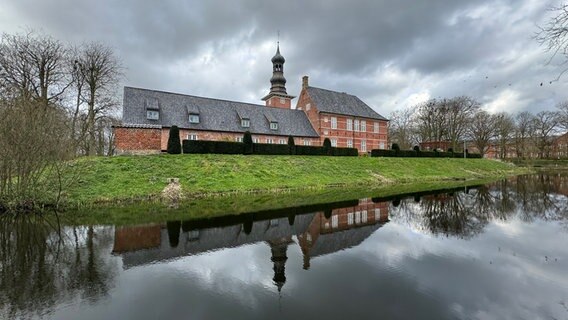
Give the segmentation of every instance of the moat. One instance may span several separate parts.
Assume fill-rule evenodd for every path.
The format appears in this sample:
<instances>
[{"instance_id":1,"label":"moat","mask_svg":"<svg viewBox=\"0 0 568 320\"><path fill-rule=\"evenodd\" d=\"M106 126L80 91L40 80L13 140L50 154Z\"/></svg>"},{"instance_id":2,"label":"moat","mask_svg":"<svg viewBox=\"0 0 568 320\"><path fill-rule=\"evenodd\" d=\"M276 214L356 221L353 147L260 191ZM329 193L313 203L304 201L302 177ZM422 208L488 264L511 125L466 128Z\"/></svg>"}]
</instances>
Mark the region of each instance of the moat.
<instances>
[{"instance_id":1,"label":"moat","mask_svg":"<svg viewBox=\"0 0 568 320\"><path fill-rule=\"evenodd\" d=\"M92 225L72 226L48 217L0 217L0 319L157 319L180 318L203 319L308 319L568 319L568 172L548 172L516 177L488 184L382 198L370 198L196 220L178 220L126 226Z\"/></svg>"}]
</instances>

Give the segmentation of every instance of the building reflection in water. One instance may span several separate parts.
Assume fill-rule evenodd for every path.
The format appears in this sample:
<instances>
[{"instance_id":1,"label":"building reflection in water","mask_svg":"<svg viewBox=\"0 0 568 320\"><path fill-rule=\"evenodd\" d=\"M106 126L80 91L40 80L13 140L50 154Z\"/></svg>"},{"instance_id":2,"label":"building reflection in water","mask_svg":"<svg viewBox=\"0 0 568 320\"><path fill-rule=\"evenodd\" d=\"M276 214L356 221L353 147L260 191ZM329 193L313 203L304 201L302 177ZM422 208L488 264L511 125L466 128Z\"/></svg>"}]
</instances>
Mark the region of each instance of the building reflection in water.
<instances>
[{"instance_id":1,"label":"building reflection in water","mask_svg":"<svg viewBox=\"0 0 568 320\"><path fill-rule=\"evenodd\" d=\"M254 243L266 243L271 251L270 261L273 265L273 281L280 292L286 281L285 271L289 250L296 241L303 256L303 269L308 270L313 259L359 245L379 228L390 220L409 225L412 229L436 235L469 239L481 233L489 222L496 219L504 221L516 215L524 221L532 221L536 219L565 221L568 217L567 180L565 176L544 175L519 176L489 185L442 190L380 198L365 199L303 207L281 209L200 220L182 221L172 221L164 224L116 228L113 253L121 256L125 268Z\"/></svg>"},{"instance_id":2,"label":"building reflection in water","mask_svg":"<svg viewBox=\"0 0 568 320\"><path fill-rule=\"evenodd\" d=\"M274 274L273 281L279 292L286 282L285 268L288 259L287 254L289 245L295 243L294 238L298 239L300 249L304 257L304 269L309 269L310 259L358 245L368 237L384 223L388 222L389 201L375 203L370 199L357 200L322 206L319 211L309 212L304 211L318 209L317 207L295 208L270 212L263 212L217 219L185 221L172 221L164 224L121 227L115 228L115 241L113 253L122 256L124 269L141 265L228 248L261 242L265 242L270 248Z\"/></svg>"}]
</instances>

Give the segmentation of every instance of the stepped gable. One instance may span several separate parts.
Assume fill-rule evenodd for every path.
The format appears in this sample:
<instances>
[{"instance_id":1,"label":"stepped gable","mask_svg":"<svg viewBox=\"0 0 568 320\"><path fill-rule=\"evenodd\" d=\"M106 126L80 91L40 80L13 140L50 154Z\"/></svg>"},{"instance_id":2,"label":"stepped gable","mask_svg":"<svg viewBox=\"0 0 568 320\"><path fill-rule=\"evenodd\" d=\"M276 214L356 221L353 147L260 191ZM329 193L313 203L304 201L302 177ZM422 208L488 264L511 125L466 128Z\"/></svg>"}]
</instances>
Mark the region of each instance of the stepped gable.
<instances>
[{"instance_id":1,"label":"stepped gable","mask_svg":"<svg viewBox=\"0 0 568 320\"><path fill-rule=\"evenodd\" d=\"M129 87L124 87L123 124L136 124L142 126L158 125L166 128L175 125L183 129L188 129L225 132L242 132L249 131L254 134L260 134L305 137L319 137L303 111L299 110L271 107L240 102L201 97L146 89ZM159 110L159 120L146 119L146 110ZM199 114L199 123L189 123L189 114ZM250 128L241 127L241 120L244 116L250 120ZM270 121L278 122L278 130L270 130Z\"/></svg>"},{"instance_id":2,"label":"stepped gable","mask_svg":"<svg viewBox=\"0 0 568 320\"><path fill-rule=\"evenodd\" d=\"M331 113L336 114L353 116L388 121L387 119L375 111L356 96L342 92L338 92L309 86L307 90L310 97L315 104L319 112Z\"/></svg>"}]
</instances>

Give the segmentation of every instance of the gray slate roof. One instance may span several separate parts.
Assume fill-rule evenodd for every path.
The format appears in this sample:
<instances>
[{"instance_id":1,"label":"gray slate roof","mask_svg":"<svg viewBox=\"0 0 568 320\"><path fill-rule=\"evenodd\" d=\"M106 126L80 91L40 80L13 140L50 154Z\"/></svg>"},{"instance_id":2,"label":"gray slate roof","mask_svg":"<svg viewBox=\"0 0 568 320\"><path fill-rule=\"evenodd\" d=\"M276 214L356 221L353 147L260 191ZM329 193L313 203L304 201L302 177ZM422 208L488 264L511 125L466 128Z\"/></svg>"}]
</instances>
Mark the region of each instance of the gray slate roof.
<instances>
[{"instance_id":1,"label":"gray slate roof","mask_svg":"<svg viewBox=\"0 0 568 320\"><path fill-rule=\"evenodd\" d=\"M341 92L332 91L330 90L313 87L309 86L307 90L310 97L320 112L326 112L335 114L346 115L389 121L384 117L376 112L356 96Z\"/></svg>"},{"instance_id":2,"label":"gray slate roof","mask_svg":"<svg viewBox=\"0 0 568 320\"><path fill-rule=\"evenodd\" d=\"M252 133L274 135L308 137L319 137L303 111L299 110L277 108L260 105L208 98L159 91L129 87L124 87L123 118L123 126L139 125L160 125L166 127L176 126L187 129L233 132L244 132L248 130ZM146 110L159 110L159 120L147 120L146 115ZM196 124L189 123L189 114L199 113L200 123ZM242 128L240 119L244 117L250 119L250 128ZM270 120L278 122L278 130L270 130Z\"/></svg>"}]
</instances>

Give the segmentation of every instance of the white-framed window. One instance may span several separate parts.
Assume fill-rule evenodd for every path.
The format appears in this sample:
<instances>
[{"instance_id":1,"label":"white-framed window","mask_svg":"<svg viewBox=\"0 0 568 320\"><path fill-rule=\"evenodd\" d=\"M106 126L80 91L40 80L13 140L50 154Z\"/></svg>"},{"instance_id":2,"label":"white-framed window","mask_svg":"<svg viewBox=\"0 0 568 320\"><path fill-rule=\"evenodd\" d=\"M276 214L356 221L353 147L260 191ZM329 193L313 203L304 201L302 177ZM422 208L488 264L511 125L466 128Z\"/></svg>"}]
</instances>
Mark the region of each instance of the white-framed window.
<instances>
[{"instance_id":1,"label":"white-framed window","mask_svg":"<svg viewBox=\"0 0 568 320\"><path fill-rule=\"evenodd\" d=\"M246 118L242 118L244 119L241 119L241 126L245 128L251 127L250 126L250 120Z\"/></svg>"},{"instance_id":2,"label":"white-framed window","mask_svg":"<svg viewBox=\"0 0 568 320\"><path fill-rule=\"evenodd\" d=\"M362 120L360 124L361 124L361 132L366 132L366 121L364 120Z\"/></svg>"},{"instance_id":3,"label":"white-framed window","mask_svg":"<svg viewBox=\"0 0 568 320\"><path fill-rule=\"evenodd\" d=\"M197 114L190 114L189 117L189 121L190 123L194 123L196 124L200 122L199 115Z\"/></svg>"},{"instance_id":4,"label":"white-framed window","mask_svg":"<svg viewBox=\"0 0 568 320\"><path fill-rule=\"evenodd\" d=\"M260 143L260 139L256 137L254 138L253 139L253 143Z\"/></svg>"},{"instance_id":5,"label":"white-framed window","mask_svg":"<svg viewBox=\"0 0 568 320\"><path fill-rule=\"evenodd\" d=\"M303 141L303 145L308 146L312 145L311 144L311 141L307 139L304 139Z\"/></svg>"},{"instance_id":6,"label":"white-framed window","mask_svg":"<svg viewBox=\"0 0 568 320\"><path fill-rule=\"evenodd\" d=\"M353 148L353 140L347 140L347 147L349 148Z\"/></svg>"},{"instance_id":7,"label":"white-framed window","mask_svg":"<svg viewBox=\"0 0 568 320\"><path fill-rule=\"evenodd\" d=\"M362 152L366 152L367 150L366 140L361 140L361 150Z\"/></svg>"},{"instance_id":8,"label":"white-framed window","mask_svg":"<svg viewBox=\"0 0 568 320\"><path fill-rule=\"evenodd\" d=\"M285 139L279 139L279 144L286 144L286 143Z\"/></svg>"},{"instance_id":9,"label":"white-framed window","mask_svg":"<svg viewBox=\"0 0 568 320\"><path fill-rule=\"evenodd\" d=\"M198 135L195 133L191 133L187 135L187 139L190 140L198 140Z\"/></svg>"},{"instance_id":10,"label":"white-framed window","mask_svg":"<svg viewBox=\"0 0 568 320\"><path fill-rule=\"evenodd\" d=\"M368 214L367 210L363 210L361 213L361 219L362 223L367 223L368 219Z\"/></svg>"},{"instance_id":11,"label":"white-framed window","mask_svg":"<svg viewBox=\"0 0 568 320\"><path fill-rule=\"evenodd\" d=\"M306 105L306 111L309 111L311 108L311 104L309 103L307 104Z\"/></svg>"},{"instance_id":12,"label":"white-framed window","mask_svg":"<svg viewBox=\"0 0 568 320\"><path fill-rule=\"evenodd\" d=\"M385 149L385 143L384 142L380 142L379 145L379 149Z\"/></svg>"},{"instance_id":13,"label":"white-framed window","mask_svg":"<svg viewBox=\"0 0 568 320\"><path fill-rule=\"evenodd\" d=\"M199 230L192 230L187 233L188 235L188 240L190 241L194 241L199 239L199 234L200 236Z\"/></svg>"},{"instance_id":14,"label":"white-framed window","mask_svg":"<svg viewBox=\"0 0 568 320\"><path fill-rule=\"evenodd\" d=\"M159 120L159 111L153 110L147 110L147 114L146 112L147 118L149 120Z\"/></svg>"},{"instance_id":15,"label":"white-framed window","mask_svg":"<svg viewBox=\"0 0 568 320\"><path fill-rule=\"evenodd\" d=\"M360 132L360 128L359 124L360 126L359 120L354 120L354 131L358 132L359 130Z\"/></svg>"},{"instance_id":16,"label":"white-framed window","mask_svg":"<svg viewBox=\"0 0 568 320\"><path fill-rule=\"evenodd\" d=\"M352 131L353 129L353 120L351 119L347 119L346 126L346 130L348 131Z\"/></svg>"},{"instance_id":17,"label":"white-framed window","mask_svg":"<svg viewBox=\"0 0 568 320\"><path fill-rule=\"evenodd\" d=\"M274 139L270 138L267 138L266 141L267 144L274 144Z\"/></svg>"},{"instance_id":18,"label":"white-framed window","mask_svg":"<svg viewBox=\"0 0 568 320\"><path fill-rule=\"evenodd\" d=\"M338 226L338 215L333 215L332 218L332 228L337 228Z\"/></svg>"},{"instance_id":19,"label":"white-framed window","mask_svg":"<svg viewBox=\"0 0 568 320\"><path fill-rule=\"evenodd\" d=\"M360 224L361 222L361 213L360 211L356 211L355 214L355 222L356 224Z\"/></svg>"},{"instance_id":20,"label":"white-framed window","mask_svg":"<svg viewBox=\"0 0 568 320\"><path fill-rule=\"evenodd\" d=\"M379 221L380 220L381 210L380 208L375 208L374 211L375 217L375 221Z\"/></svg>"},{"instance_id":21,"label":"white-framed window","mask_svg":"<svg viewBox=\"0 0 568 320\"><path fill-rule=\"evenodd\" d=\"M278 122L270 122L270 129L273 130L278 130Z\"/></svg>"},{"instance_id":22,"label":"white-framed window","mask_svg":"<svg viewBox=\"0 0 568 320\"><path fill-rule=\"evenodd\" d=\"M333 129L337 129L337 118L335 117L331 117L331 128Z\"/></svg>"},{"instance_id":23,"label":"white-framed window","mask_svg":"<svg viewBox=\"0 0 568 320\"><path fill-rule=\"evenodd\" d=\"M374 133L379 133L379 124L380 123L376 122L374 124Z\"/></svg>"},{"instance_id":24,"label":"white-framed window","mask_svg":"<svg viewBox=\"0 0 568 320\"><path fill-rule=\"evenodd\" d=\"M333 147L337 147L337 139L331 139L331 146Z\"/></svg>"},{"instance_id":25,"label":"white-framed window","mask_svg":"<svg viewBox=\"0 0 568 320\"><path fill-rule=\"evenodd\" d=\"M243 137L235 137L235 141L238 142L243 142Z\"/></svg>"},{"instance_id":26,"label":"white-framed window","mask_svg":"<svg viewBox=\"0 0 568 320\"><path fill-rule=\"evenodd\" d=\"M353 225L354 219L354 214L353 212L349 212L348 215L348 222L347 220L348 225Z\"/></svg>"}]
</instances>

